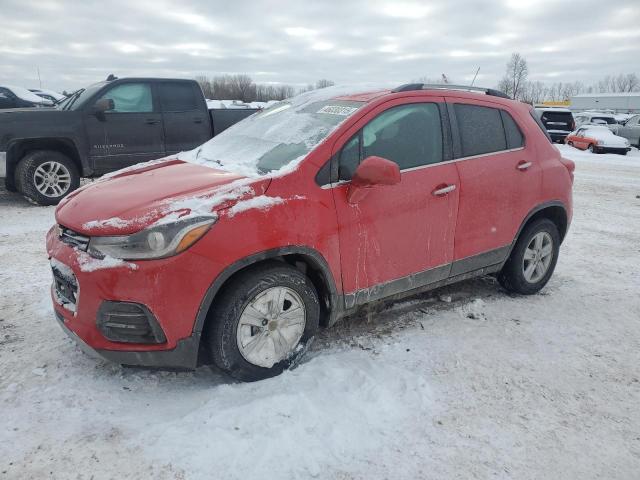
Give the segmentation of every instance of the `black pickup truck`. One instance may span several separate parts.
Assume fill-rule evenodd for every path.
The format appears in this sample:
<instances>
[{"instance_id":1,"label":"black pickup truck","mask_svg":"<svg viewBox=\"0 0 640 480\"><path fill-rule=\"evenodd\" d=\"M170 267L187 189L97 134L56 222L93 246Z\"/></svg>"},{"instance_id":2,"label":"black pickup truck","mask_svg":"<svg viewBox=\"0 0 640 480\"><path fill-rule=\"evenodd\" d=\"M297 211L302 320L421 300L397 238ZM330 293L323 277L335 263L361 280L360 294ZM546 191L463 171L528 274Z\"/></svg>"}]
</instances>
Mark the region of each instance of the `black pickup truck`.
<instances>
[{"instance_id":1,"label":"black pickup truck","mask_svg":"<svg viewBox=\"0 0 640 480\"><path fill-rule=\"evenodd\" d=\"M254 113L256 109L221 109L209 110L199 85L193 80L145 78L123 78L104 81L79 90L52 108L1 110L0 115L0 177L4 177L6 188L11 191L18 191L40 205L54 205L78 186L81 177L93 177L141 162L158 158L194 148L238 121Z\"/></svg>"}]
</instances>

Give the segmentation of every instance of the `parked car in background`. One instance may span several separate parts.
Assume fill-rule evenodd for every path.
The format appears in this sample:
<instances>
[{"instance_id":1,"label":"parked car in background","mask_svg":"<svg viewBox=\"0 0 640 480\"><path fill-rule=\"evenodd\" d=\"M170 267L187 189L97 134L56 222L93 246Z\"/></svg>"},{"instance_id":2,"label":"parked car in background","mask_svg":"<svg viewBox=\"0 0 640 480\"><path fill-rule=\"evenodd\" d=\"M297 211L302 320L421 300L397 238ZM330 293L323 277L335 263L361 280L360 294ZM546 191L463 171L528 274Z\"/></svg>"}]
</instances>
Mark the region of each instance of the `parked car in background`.
<instances>
[{"instance_id":1,"label":"parked car in background","mask_svg":"<svg viewBox=\"0 0 640 480\"><path fill-rule=\"evenodd\" d=\"M598 112L582 112L574 115L575 121L575 126L578 127L585 125L606 125L614 134L617 130L618 122L613 114Z\"/></svg>"},{"instance_id":2,"label":"parked car in background","mask_svg":"<svg viewBox=\"0 0 640 480\"><path fill-rule=\"evenodd\" d=\"M567 135L575 129L575 122L572 113L569 109L552 107L536 107L535 111L553 141L556 142L563 143Z\"/></svg>"},{"instance_id":3,"label":"parked car in background","mask_svg":"<svg viewBox=\"0 0 640 480\"><path fill-rule=\"evenodd\" d=\"M324 88L281 102L247 119L190 152L122 172L74 192L56 208L56 223L47 234L47 248L54 277L52 300L57 321L73 339L111 361L127 365L191 369L200 362L213 363L240 380L256 380L279 374L322 326L329 326L367 304L412 294L481 275L495 274L504 289L522 294L536 294L551 277L572 216L573 162L563 158L547 137L531 107L493 90L445 85L406 84L393 90L354 91L339 87Z\"/></svg>"},{"instance_id":4,"label":"parked car in background","mask_svg":"<svg viewBox=\"0 0 640 480\"><path fill-rule=\"evenodd\" d=\"M53 105L53 101L39 96L25 88L16 86L4 85L0 85L0 110L20 108L41 107Z\"/></svg>"},{"instance_id":5,"label":"parked car in background","mask_svg":"<svg viewBox=\"0 0 640 480\"><path fill-rule=\"evenodd\" d=\"M67 97L66 96L52 90L40 89L28 89L33 93L41 97L51 101L54 104L63 100Z\"/></svg>"},{"instance_id":6,"label":"parked car in background","mask_svg":"<svg viewBox=\"0 0 640 480\"><path fill-rule=\"evenodd\" d=\"M196 147L233 124L254 113L257 109L208 109L201 89L195 80L144 78L113 79L97 83L74 93L51 108L24 110L5 110L0 113L0 177L4 177L7 189L20 192L38 204L45 205L56 204L79 185L80 177L94 177L138 163L159 158ZM24 88L26 93L39 101L51 103Z\"/></svg>"},{"instance_id":7,"label":"parked car in background","mask_svg":"<svg viewBox=\"0 0 640 480\"><path fill-rule=\"evenodd\" d=\"M635 115L628 119L620 126L618 128L617 134L622 137L626 138L629 142L631 144L638 146L640 149L640 115Z\"/></svg>"},{"instance_id":8,"label":"parked car in background","mask_svg":"<svg viewBox=\"0 0 640 480\"><path fill-rule=\"evenodd\" d=\"M614 153L626 155L630 148L629 141L625 138L615 135L607 126L593 125L586 125L579 128L574 132L567 136L566 141L567 144L582 150L588 150L594 153Z\"/></svg>"}]
</instances>

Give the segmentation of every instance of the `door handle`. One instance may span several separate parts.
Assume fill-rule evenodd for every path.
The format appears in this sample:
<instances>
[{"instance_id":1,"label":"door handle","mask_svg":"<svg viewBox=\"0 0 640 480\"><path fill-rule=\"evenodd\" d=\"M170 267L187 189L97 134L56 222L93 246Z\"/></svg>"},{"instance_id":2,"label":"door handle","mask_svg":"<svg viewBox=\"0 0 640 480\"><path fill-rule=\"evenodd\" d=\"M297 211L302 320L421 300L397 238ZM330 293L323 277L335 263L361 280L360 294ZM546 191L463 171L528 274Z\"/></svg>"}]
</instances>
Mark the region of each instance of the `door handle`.
<instances>
[{"instance_id":1,"label":"door handle","mask_svg":"<svg viewBox=\"0 0 640 480\"><path fill-rule=\"evenodd\" d=\"M453 185L449 185L439 186L440 187L435 190L431 193L435 196L443 196L448 194L456 189L456 185L451 184Z\"/></svg>"},{"instance_id":2,"label":"door handle","mask_svg":"<svg viewBox=\"0 0 640 480\"><path fill-rule=\"evenodd\" d=\"M145 122L145 124L150 125L154 125L159 123L161 121L154 119L146 119Z\"/></svg>"},{"instance_id":3,"label":"door handle","mask_svg":"<svg viewBox=\"0 0 640 480\"><path fill-rule=\"evenodd\" d=\"M193 123L200 124L203 122L202 118L196 118L193 121L195 122Z\"/></svg>"},{"instance_id":4,"label":"door handle","mask_svg":"<svg viewBox=\"0 0 640 480\"><path fill-rule=\"evenodd\" d=\"M519 162L516 168L519 170L524 171L528 169L532 166L532 162L528 162L522 161L520 162Z\"/></svg>"}]
</instances>

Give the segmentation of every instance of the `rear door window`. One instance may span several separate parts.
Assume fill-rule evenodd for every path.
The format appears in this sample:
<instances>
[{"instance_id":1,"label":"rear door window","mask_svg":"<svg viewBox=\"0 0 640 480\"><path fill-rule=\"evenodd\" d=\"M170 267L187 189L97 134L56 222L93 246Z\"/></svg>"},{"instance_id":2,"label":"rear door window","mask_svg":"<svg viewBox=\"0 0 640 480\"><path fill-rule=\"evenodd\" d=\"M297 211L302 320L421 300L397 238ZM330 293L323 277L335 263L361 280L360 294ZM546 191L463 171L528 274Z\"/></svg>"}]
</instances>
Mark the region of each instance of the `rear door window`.
<instances>
[{"instance_id":1,"label":"rear door window","mask_svg":"<svg viewBox=\"0 0 640 480\"><path fill-rule=\"evenodd\" d=\"M162 82L158 84L158 88L161 106L164 112L184 112L198 110L198 97L195 85L188 82Z\"/></svg>"},{"instance_id":2,"label":"rear door window","mask_svg":"<svg viewBox=\"0 0 640 480\"><path fill-rule=\"evenodd\" d=\"M507 143L504 129L501 117L500 110L493 108L474 105L462 104L456 103L454 108L461 140L462 156L466 157L496 152L507 149Z\"/></svg>"}]
</instances>

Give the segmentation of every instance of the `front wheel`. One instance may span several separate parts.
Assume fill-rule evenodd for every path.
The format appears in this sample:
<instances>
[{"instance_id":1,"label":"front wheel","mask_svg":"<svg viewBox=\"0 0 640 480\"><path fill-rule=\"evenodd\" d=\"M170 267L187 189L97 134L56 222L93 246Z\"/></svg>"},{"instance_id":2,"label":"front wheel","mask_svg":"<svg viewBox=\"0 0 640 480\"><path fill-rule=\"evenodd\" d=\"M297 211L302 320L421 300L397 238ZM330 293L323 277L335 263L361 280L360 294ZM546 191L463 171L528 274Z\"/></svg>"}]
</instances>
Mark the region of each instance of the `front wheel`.
<instances>
[{"instance_id":1,"label":"front wheel","mask_svg":"<svg viewBox=\"0 0 640 480\"><path fill-rule=\"evenodd\" d=\"M318 327L320 310L318 296L314 286L303 273L287 264L274 261L241 273L226 286L213 305L213 312L204 340L207 350L217 366L239 380L254 381L278 375L286 368L296 351L314 335Z\"/></svg>"},{"instance_id":2,"label":"front wheel","mask_svg":"<svg viewBox=\"0 0 640 480\"><path fill-rule=\"evenodd\" d=\"M68 156L56 151L41 150L28 153L19 163L16 170L16 182L18 191L39 205L56 205L68 194L79 187L80 178L78 170L74 162Z\"/></svg>"},{"instance_id":3,"label":"front wheel","mask_svg":"<svg viewBox=\"0 0 640 480\"><path fill-rule=\"evenodd\" d=\"M589 144L588 148L589 152L594 153L596 153L595 148L593 144Z\"/></svg>"},{"instance_id":4,"label":"front wheel","mask_svg":"<svg viewBox=\"0 0 640 480\"><path fill-rule=\"evenodd\" d=\"M519 237L511 254L498 276L499 283L507 290L511 292L530 295L536 293L546 285L554 271L559 252L560 238L557 226L549 219L543 218L533 222L525 228Z\"/></svg>"}]
</instances>

